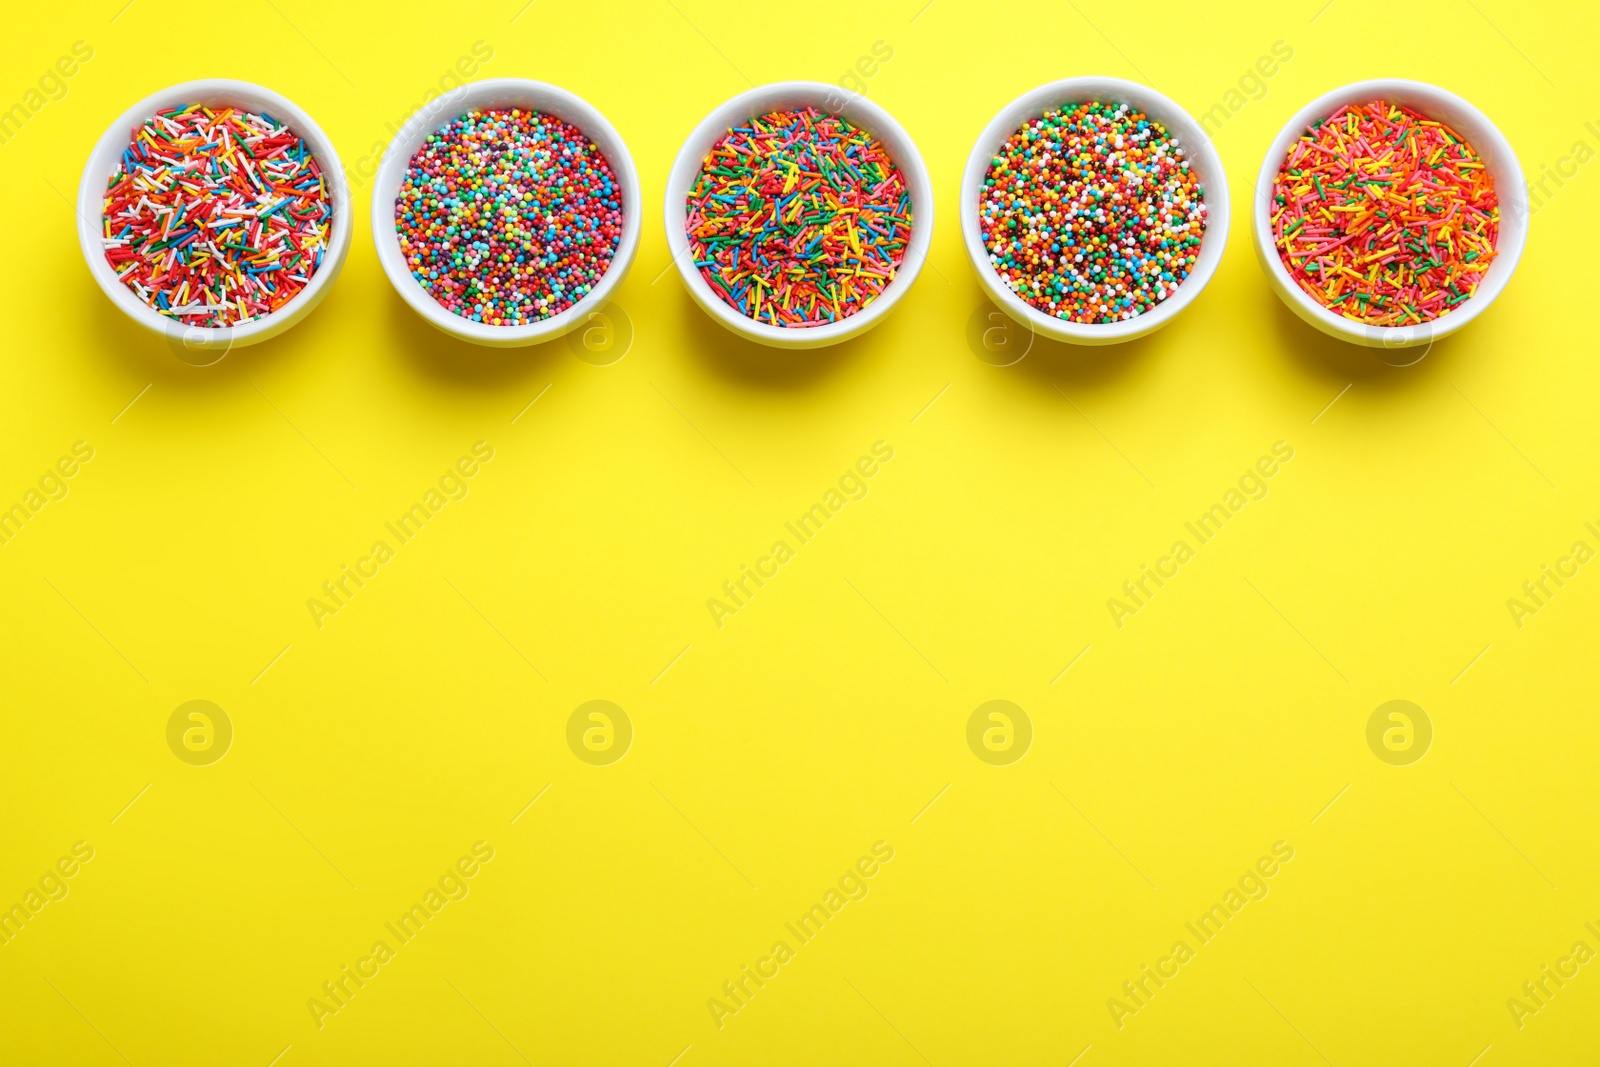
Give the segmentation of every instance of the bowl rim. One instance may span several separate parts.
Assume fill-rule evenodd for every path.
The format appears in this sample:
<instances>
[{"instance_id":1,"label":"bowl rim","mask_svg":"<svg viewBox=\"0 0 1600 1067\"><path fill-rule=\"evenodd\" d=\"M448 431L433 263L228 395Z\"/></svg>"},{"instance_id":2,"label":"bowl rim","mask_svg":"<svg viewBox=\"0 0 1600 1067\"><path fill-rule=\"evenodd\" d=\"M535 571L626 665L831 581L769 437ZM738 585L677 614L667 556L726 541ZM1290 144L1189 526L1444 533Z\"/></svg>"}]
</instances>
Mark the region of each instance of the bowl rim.
<instances>
[{"instance_id":1,"label":"bowl rim","mask_svg":"<svg viewBox=\"0 0 1600 1067\"><path fill-rule=\"evenodd\" d=\"M495 348L531 345L558 337L581 325L591 313L603 307L630 267L642 234L642 201L637 170L623 137L598 109L576 93L550 83L520 77L500 77L470 81L420 106L397 131L385 149L372 183L371 227L378 258L388 280L403 300L429 324L459 339ZM623 231L608 268L590 292L557 315L522 326L498 326L477 322L448 311L412 278L401 253L394 218L394 200L405 171L423 139L466 111L498 107L524 107L552 116L574 126L600 150L622 188Z\"/></svg>"},{"instance_id":2,"label":"bowl rim","mask_svg":"<svg viewBox=\"0 0 1600 1067\"><path fill-rule=\"evenodd\" d=\"M1508 139L1489 117L1463 97L1440 86L1412 79L1378 78L1353 81L1319 95L1290 117L1270 144L1259 169L1252 211L1252 230L1257 256L1279 296L1304 320L1331 336L1371 347L1393 349L1432 343L1463 328L1491 305L1509 283L1525 248L1529 221L1528 203L1520 163ZM1369 326L1330 312L1305 293L1284 268L1271 232L1271 202L1276 174L1293 141L1316 119L1325 118L1344 104L1395 97L1425 113L1454 109L1479 128L1474 131L1458 130L1483 157L1488 144L1501 208L1496 258L1478 292L1458 309L1426 323L1397 326ZM1436 110L1412 104L1414 100L1424 101Z\"/></svg>"},{"instance_id":3,"label":"bowl rim","mask_svg":"<svg viewBox=\"0 0 1600 1067\"><path fill-rule=\"evenodd\" d=\"M287 97L265 86L237 79L207 78L177 83L145 96L114 119L90 151L80 182L76 211L80 246L92 276L114 304L142 326L167 337L181 337L188 348L203 349L239 347L269 338L294 324L320 301L340 273L351 243L350 193L342 162L332 141L311 116ZM105 183L128 143L130 131L162 109L180 103L193 103L256 96L268 102L265 109L252 104L234 105L269 112L304 140L320 164L332 209L328 242L322 263L304 289L282 307L244 325L205 327L187 325L152 310L121 282L105 257L102 234Z\"/></svg>"},{"instance_id":4,"label":"bowl rim","mask_svg":"<svg viewBox=\"0 0 1600 1067\"><path fill-rule=\"evenodd\" d=\"M1210 138L1186 108L1149 85L1109 75L1080 75L1044 83L1015 97L996 112L975 139L962 173L960 215L963 241L975 271L992 301L1035 333L1060 341L1082 344L1111 344L1134 339L1160 329L1188 308L1212 280L1225 254L1231 223L1231 202L1225 165ZM1161 123L1185 150L1185 159L1199 156L1207 218L1196 266L1173 294L1154 309L1127 320L1106 324L1074 323L1045 314L1017 296L1005 285L989 262L978 219L978 192L995 149L1020 128L1025 117L1037 117L1052 107L1113 95L1112 102L1129 103Z\"/></svg>"},{"instance_id":5,"label":"bowl rim","mask_svg":"<svg viewBox=\"0 0 1600 1067\"><path fill-rule=\"evenodd\" d=\"M866 331L885 318L915 282L930 251L935 214L932 178L913 138L887 110L864 95L827 83L805 80L770 82L742 91L713 108L687 135L673 161L664 193L664 223L671 260L686 288L703 310L728 329L751 340L774 347L804 349L836 344ZM711 146L737 122L782 107L796 107L803 103L844 118L879 140L903 175L913 207L912 230L903 259L891 284L865 308L837 322L815 327L781 327L755 321L724 302L693 267L688 236L682 224L686 196Z\"/></svg>"}]
</instances>

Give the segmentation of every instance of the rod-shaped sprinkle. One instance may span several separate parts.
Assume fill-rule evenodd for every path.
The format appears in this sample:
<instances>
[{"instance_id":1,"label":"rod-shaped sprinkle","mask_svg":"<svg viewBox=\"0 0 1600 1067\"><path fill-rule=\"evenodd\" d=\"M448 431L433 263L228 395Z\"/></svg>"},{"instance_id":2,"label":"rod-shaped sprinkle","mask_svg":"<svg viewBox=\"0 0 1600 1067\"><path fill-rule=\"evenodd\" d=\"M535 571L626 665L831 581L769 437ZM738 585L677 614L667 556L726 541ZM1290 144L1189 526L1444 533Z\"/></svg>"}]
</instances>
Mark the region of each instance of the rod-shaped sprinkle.
<instances>
[{"instance_id":1,"label":"rod-shaped sprinkle","mask_svg":"<svg viewBox=\"0 0 1600 1067\"><path fill-rule=\"evenodd\" d=\"M1430 321L1449 313L1474 294L1497 250L1500 210L1493 178L1470 144L1450 127L1403 106L1380 100L1343 107L1305 131L1291 146L1275 178L1271 222L1279 258L1299 287L1331 312L1373 326L1404 326Z\"/></svg>"},{"instance_id":2,"label":"rod-shaped sprinkle","mask_svg":"<svg viewBox=\"0 0 1600 1067\"><path fill-rule=\"evenodd\" d=\"M194 327L229 327L251 322L284 306L307 286L325 255L332 221L332 206L320 166L301 138L271 116L234 109L184 105L161 111L132 132L130 143L108 181L103 204L103 243L107 260L122 282L155 312Z\"/></svg>"},{"instance_id":3,"label":"rod-shaped sprinkle","mask_svg":"<svg viewBox=\"0 0 1600 1067\"><path fill-rule=\"evenodd\" d=\"M842 320L866 308L893 281L905 255L912 228L911 200L902 174L879 141L843 119L809 108L768 113L728 132L709 152L687 197L685 224L695 268L722 300L753 320L784 328L811 328Z\"/></svg>"}]
</instances>

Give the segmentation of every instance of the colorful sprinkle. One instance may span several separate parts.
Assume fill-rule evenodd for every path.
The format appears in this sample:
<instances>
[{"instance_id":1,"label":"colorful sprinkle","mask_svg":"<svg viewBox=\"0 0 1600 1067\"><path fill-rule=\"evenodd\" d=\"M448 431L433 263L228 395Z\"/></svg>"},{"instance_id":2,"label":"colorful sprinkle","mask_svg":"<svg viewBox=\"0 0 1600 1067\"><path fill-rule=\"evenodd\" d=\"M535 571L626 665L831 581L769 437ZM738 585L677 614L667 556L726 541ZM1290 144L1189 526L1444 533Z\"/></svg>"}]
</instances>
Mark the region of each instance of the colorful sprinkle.
<instances>
[{"instance_id":1,"label":"colorful sprinkle","mask_svg":"<svg viewBox=\"0 0 1600 1067\"><path fill-rule=\"evenodd\" d=\"M1275 179L1272 229L1282 262L1300 288L1333 313L1373 326L1402 326L1426 322L1447 314L1474 294L1496 252L1500 212L1493 178L1470 144L1452 129L1409 108L1381 101L1344 107L1306 131L1291 148Z\"/></svg>"},{"instance_id":2,"label":"colorful sprinkle","mask_svg":"<svg viewBox=\"0 0 1600 1067\"><path fill-rule=\"evenodd\" d=\"M471 111L430 136L410 162L395 204L395 221L401 248L413 277L441 305L456 315L494 326L522 326L558 315L588 295L610 267L623 232L622 190L603 154L577 127L532 109Z\"/></svg>"},{"instance_id":3,"label":"colorful sprinkle","mask_svg":"<svg viewBox=\"0 0 1600 1067\"><path fill-rule=\"evenodd\" d=\"M248 323L281 308L303 290L321 263L328 241L333 212L321 168L300 137L269 115L189 105L162 110L136 130L108 184L103 205L103 240L106 259L123 283L154 311L193 327L228 327Z\"/></svg>"},{"instance_id":4,"label":"colorful sprinkle","mask_svg":"<svg viewBox=\"0 0 1600 1067\"><path fill-rule=\"evenodd\" d=\"M1025 123L995 154L980 194L979 220L989 260L1005 285L1027 304L1048 315L1078 323L1105 324L1132 319L1173 295L1194 267L1206 224L1205 192L1180 146L1161 124L1124 104L1088 102L1049 111Z\"/></svg>"},{"instance_id":5,"label":"colorful sprinkle","mask_svg":"<svg viewBox=\"0 0 1600 1067\"><path fill-rule=\"evenodd\" d=\"M871 304L893 279L904 258L912 227L911 200L902 174L879 141L843 119L810 108L772 112L730 130L709 152L686 201L686 228L695 267L720 298L753 320L781 327L815 327L845 319Z\"/></svg>"}]
</instances>

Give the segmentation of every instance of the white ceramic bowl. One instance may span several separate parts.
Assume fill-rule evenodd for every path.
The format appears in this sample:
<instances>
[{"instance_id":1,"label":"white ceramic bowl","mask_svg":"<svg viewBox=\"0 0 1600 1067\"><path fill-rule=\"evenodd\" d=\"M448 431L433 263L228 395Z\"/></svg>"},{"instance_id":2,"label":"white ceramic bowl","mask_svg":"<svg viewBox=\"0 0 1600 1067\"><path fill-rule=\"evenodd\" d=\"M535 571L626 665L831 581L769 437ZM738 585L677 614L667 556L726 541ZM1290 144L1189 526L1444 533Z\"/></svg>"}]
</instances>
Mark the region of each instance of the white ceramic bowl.
<instances>
[{"instance_id":1,"label":"white ceramic bowl","mask_svg":"<svg viewBox=\"0 0 1600 1067\"><path fill-rule=\"evenodd\" d=\"M739 94L716 108L693 130L678 152L668 178L665 196L665 223L668 246L686 288L706 313L738 335L769 346L793 349L821 348L857 336L879 323L912 286L924 262L930 245L934 219L933 191L928 171L911 137L887 111L864 97L821 82L790 81L761 86ZM787 328L756 321L728 304L709 287L694 265L684 221L688 194L710 149L732 128L764 114L807 106L836 115L880 141L902 174L911 202L912 230L905 254L893 281L863 309L839 321L820 326Z\"/></svg>"},{"instance_id":2,"label":"white ceramic bowl","mask_svg":"<svg viewBox=\"0 0 1600 1067\"><path fill-rule=\"evenodd\" d=\"M206 79L173 85L141 100L117 118L95 145L81 178L77 207L79 242L90 272L111 301L138 324L167 338L174 351L196 350L216 354L271 338L299 322L322 300L342 270L351 242L350 198L343 167L331 141L311 117L286 98L266 88L246 82L223 79ZM328 242L322 263L304 289L280 309L249 323L231 327L193 327L153 311L121 282L106 259L103 244L103 206L107 183L129 145L133 131L160 110L193 102L209 107L233 106L273 116L302 139L319 163L333 209Z\"/></svg>"},{"instance_id":3,"label":"white ceramic bowl","mask_svg":"<svg viewBox=\"0 0 1600 1067\"><path fill-rule=\"evenodd\" d=\"M573 93L546 83L520 78L496 78L469 83L428 102L401 127L384 153L373 187L372 229L380 263L398 294L431 325L458 339L491 347L529 346L558 337L584 323L590 311L601 308L626 274L637 251L642 227L642 202L636 168L621 136L597 109ZM412 276L402 253L394 219L394 205L410 161L428 136L461 115L474 111L509 108L535 109L577 127L601 151L622 190L623 233L607 271L589 293L571 307L552 317L522 326L493 326L454 314L435 300Z\"/></svg>"},{"instance_id":4,"label":"white ceramic bowl","mask_svg":"<svg viewBox=\"0 0 1600 1067\"><path fill-rule=\"evenodd\" d=\"M1283 128L1266 153L1258 178L1253 213L1254 246L1259 260L1278 296L1302 319L1329 336L1379 349L1397 349L1429 344L1460 329L1484 311L1505 288L1520 259L1526 241L1529 212L1523 173L1509 141L1483 113L1459 96L1427 83L1394 78L1355 82L1321 96L1297 113ZM1501 207L1497 254L1474 296L1440 318L1418 325L1390 327L1369 326L1330 312L1299 288L1281 262L1270 225L1275 177L1292 144L1313 122L1327 117L1343 105L1377 100L1401 104L1448 125L1468 140L1494 178Z\"/></svg>"},{"instance_id":5,"label":"white ceramic bowl","mask_svg":"<svg viewBox=\"0 0 1600 1067\"><path fill-rule=\"evenodd\" d=\"M1167 324L1193 302L1211 279L1226 248L1230 218L1228 184L1220 156L1196 121L1178 104L1146 85L1108 76L1083 76L1047 83L1021 96L1001 109L978 136L966 163L962 181L960 219L964 243L982 286L996 305L1033 332L1058 341L1084 345L1109 345L1144 336ZM980 192L996 152L1024 123L1053 108L1090 101L1127 104L1162 125L1181 146L1204 191L1206 225L1196 263L1175 294L1135 318L1108 324L1075 323L1045 314L1011 292L990 263L979 223Z\"/></svg>"}]
</instances>

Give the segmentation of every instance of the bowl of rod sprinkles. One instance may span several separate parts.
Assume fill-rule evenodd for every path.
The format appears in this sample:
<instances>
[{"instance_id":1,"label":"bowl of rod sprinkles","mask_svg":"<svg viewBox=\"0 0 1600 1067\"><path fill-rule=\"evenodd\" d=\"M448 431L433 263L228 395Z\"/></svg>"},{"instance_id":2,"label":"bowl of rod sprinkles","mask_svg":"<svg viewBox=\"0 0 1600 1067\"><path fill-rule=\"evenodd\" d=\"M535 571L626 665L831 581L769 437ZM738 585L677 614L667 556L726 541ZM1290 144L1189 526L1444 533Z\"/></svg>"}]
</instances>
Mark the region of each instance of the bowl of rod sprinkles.
<instances>
[{"instance_id":1,"label":"bowl of rod sprinkles","mask_svg":"<svg viewBox=\"0 0 1600 1067\"><path fill-rule=\"evenodd\" d=\"M1375 348L1398 349L1426 345L1461 328L1488 307L1508 283L1525 245L1529 211L1521 168L1508 141L1489 119L1467 101L1438 87L1407 80L1372 80L1347 85L1313 101L1286 124L1262 161L1253 213L1256 253L1276 293L1299 317L1330 336Z\"/></svg>"},{"instance_id":2,"label":"bowl of rod sprinkles","mask_svg":"<svg viewBox=\"0 0 1600 1067\"><path fill-rule=\"evenodd\" d=\"M928 171L909 135L885 110L865 98L822 83L793 81L754 88L720 105L693 130L678 153L667 182L665 216L669 249L687 291L708 315L738 335L769 346L798 349L827 346L859 335L881 321L911 286L926 259L933 225L933 193Z\"/></svg>"},{"instance_id":3,"label":"bowl of rod sprinkles","mask_svg":"<svg viewBox=\"0 0 1600 1067\"><path fill-rule=\"evenodd\" d=\"M89 270L109 298L137 323L166 337L187 362L211 362L232 348L272 338L304 318L325 295L342 268L350 243L349 194L339 159L330 140L306 113L278 93L246 82L212 79L175 85L138 102L111 125L94 147L80 183L77 207L79 239Z\"/></svg>"},{"instance_id":4,"label":"bowl of rod sprinkles","mask_svg":"<svg viewBox=\"0 0 1600 1067\"><path fill-rule=\"evenodd\" d=\"M601 309L628 271L638 247L643 217L637 172L622 138L599 111L575 94L545 83L515 77L475 81L423 106L396 134L381 162L373 188L372 229L381 265L399 296L430 325L461 340L492 347L524 346L551 340L585 324L591 312Z\"/></svg>"},{"instance_id":5,"label":"bowl of rod sprinkles","mask_svg":"<svg viewBox=\"0 0 1600 1067\"><path fill-rule=\"evenodd\" d=\"M1039 335L1074 344L1103 345L1131 340L1163 327L1192 303L1212 277L1223 255L1229 228L1228 186L1220 158L1195 120L1174 102L1149 87L1117 78L1089 75L1042 85L1007 104L980 133L969 155L962 178L961 224L964 243L982 287L998 307Z\"/></svg>"}]
</instances>

